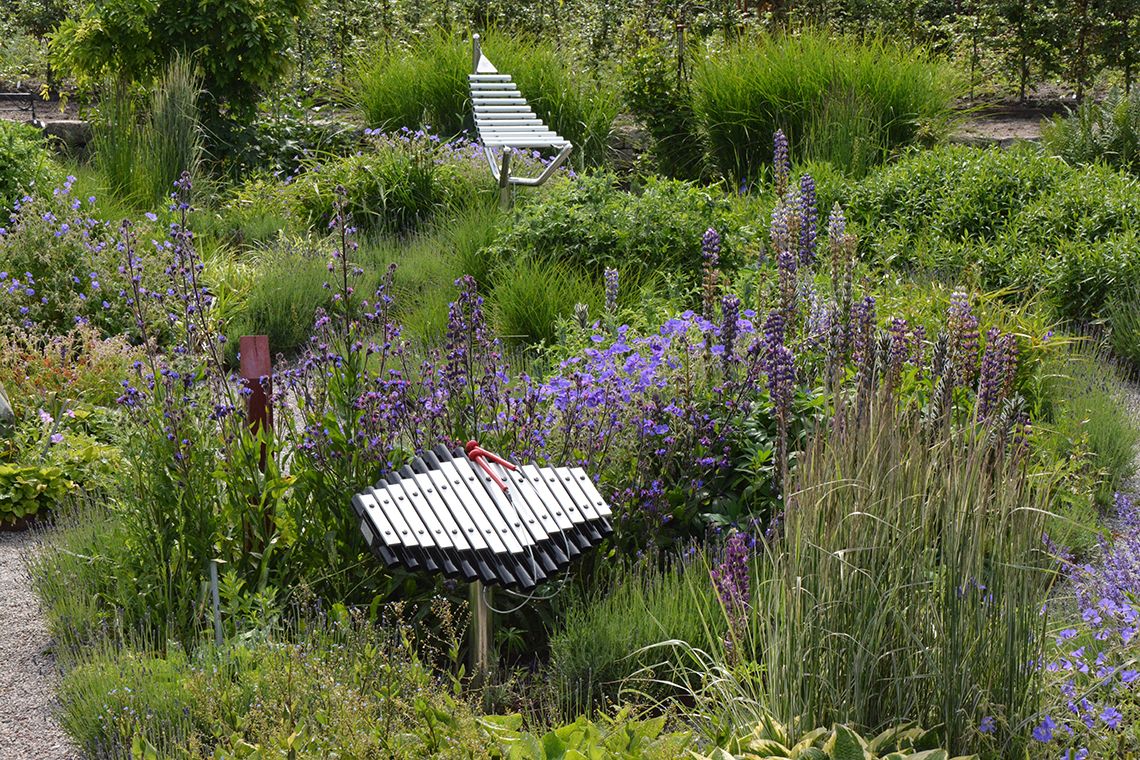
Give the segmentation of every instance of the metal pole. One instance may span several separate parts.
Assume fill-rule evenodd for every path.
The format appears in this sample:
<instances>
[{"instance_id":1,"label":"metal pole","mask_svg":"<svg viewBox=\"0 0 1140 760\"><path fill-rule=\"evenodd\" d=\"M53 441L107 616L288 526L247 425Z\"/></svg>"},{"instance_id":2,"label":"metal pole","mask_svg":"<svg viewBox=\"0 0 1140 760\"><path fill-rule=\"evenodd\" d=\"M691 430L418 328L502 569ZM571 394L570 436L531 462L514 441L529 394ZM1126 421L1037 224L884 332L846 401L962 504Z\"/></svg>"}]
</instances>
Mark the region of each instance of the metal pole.
<instances>
[{"instance_id":1,"label":"metal pole","mask_svg":"<svg viewBox=\"0 0 1140 760\"><path fill-rule=\"evenodd\" d=\"M473 34L472 41L473 39L473 52L472 73L478 73L478 69L481 56L481 38L479 34Z\"/></svg>"},{"instance_id":2,"label":"metal pole","mask_svg":"<svg viewBox=\"0 0 1140 760\"><path fill-rule=\"evenodd\" d=\"M511 147L503 147L502 162L499 176L500 196L500 210L507 210L510 206L511 197L510 180L510 171Z\"/></svg>"},{"instance_id":3,"label":"metal pole","mask_svg":"<svg viewBox=\"0 0 1140 760\"><path fill-rule=\"evenodd\" d=\"M217 569L217 561L211 558L209 568L209 576L212 601L215 642L218 647L221 647L223 643L223 634L221 622L220 609L219 589Z\"/></svg>"},{"instance_id":4,"label":"metal pole","mask_svg":"<svg viewBox=\"0 0 1140 760\"><path fill-rule=\"evenodd\" d=\"M471 610L470 651L471 668L475 687L479 687L487 684L493 672L493 632L492 615L487 599L491 592L479 580L470 583L469 602Z\"/></svg>"}]
</instances>

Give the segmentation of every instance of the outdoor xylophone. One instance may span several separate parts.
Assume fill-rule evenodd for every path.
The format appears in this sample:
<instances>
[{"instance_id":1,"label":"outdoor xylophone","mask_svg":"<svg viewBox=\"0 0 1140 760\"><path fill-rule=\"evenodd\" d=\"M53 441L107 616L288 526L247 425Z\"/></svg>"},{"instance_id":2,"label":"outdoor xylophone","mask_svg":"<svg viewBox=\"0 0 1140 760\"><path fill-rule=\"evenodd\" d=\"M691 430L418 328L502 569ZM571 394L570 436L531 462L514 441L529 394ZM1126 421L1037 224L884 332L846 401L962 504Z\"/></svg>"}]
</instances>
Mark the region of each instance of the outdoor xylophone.
<instances>
[{"instance_id":1,"label":"outdoor xylophone","mask_svg":"<svg viewBox=\"0 0 1140 760\"><path fill-rule=\"evenodd\" d=\"M609 522L610 510L589 476L581 468L517 466L481 448L473 440L461 451L452 452L441 445L387 476L386 480L354 496L352 502L362 532L372 552L389 567L442 573L447 577L522 592L530 591L559 571L565 569L574 558L596 545L613 530Z\"/></svg>"}]
</instances>

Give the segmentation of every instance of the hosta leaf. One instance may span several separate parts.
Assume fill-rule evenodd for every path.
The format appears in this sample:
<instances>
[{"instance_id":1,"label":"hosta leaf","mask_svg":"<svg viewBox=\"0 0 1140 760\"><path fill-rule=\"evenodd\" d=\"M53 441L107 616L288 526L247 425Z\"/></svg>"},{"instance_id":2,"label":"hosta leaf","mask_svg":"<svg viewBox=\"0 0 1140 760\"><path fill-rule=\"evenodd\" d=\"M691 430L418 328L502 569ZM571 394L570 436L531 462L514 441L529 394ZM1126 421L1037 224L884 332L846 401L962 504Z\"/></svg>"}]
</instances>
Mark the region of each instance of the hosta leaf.
<instances>
[{"instance_id":1,"label":"hosta leaf","mask_svg":"<svg viewBox=\"0 0 1140 760\"><path fill-rule=\"evenodd\" d=\"M837 724L833 728L832 735L825 744L823 748L830 760L874 760L866 749L864 740L847 727Z\"/></svg>"},{"instance_id":2,"label":"hosta leaf","mask_svg":"<svg viewBox=\"0 0 1140 760\"><path fill-rule=\"evenodd\" d=\"M821 727L813 730L801 736L798 742L792 748L793 751L803 751L810 747L814 747L830 733L826 728Z\"/></svg>"},{"instance_id":3,"label":"hosta leaf","mask_svg":"<svg viewBox=\"0 0 1140 760\"><path fill-rule=\"evenodd\" d=\"M793 752L792 757L795 760L828 760L828 755L823 749L813 746L809 746L799 751Z\"/></svg>"},{"instance_id":4,"label":"hosta leaf","mask_svg":"<svg viewBox=\"0 0 1140 760\"><path fill-rule=\"evenodd\" d=\"M906 736L915 729L912 723L904 723L897 726L886 729L868 742L868 749L874 754L879 754L904 748L899 745L899 740ZM915 734L921 734L921 730L917 730Z\"/></svg>"},{"instance_id":5,"label":"hosta leaf","mask_svg":"<svg viewBox=\"0 0 1140 760\"><path fill-rule=\"evenodd\" d=\"M750 751L762 756L785 758L791 757L790 750L781 743L773 739L763 739L759 738L748 741L747 747Z\"/></svg>"},{"instance_id":6,"label":"hosta leaf","mask_svg":"<svg viewBox=\"0 0 1140 760\"><path fill-rule=\"evenodd\" d=\"M927 750L911 754L907 756L907 760L949 760L949 753L943 749L934 749L932 750Z\"/></svg>"}]
</instances>

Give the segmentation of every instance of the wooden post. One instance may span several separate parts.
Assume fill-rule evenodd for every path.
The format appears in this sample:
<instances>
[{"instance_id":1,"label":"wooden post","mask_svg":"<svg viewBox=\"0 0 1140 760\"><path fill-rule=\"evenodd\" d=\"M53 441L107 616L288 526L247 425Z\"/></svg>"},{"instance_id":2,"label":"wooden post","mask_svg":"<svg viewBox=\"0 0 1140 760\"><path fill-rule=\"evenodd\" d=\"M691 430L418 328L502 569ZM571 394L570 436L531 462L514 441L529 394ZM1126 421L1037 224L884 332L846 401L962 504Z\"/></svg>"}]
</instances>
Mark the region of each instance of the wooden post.
<instances>
[{"instance_id":1,"label":"wooden post","mask_svg":"<svg viewBox=\"0 0 1140 760\"><path fill-rule=\"evenodd\" d=\"M255 434L263 430L269 430L272 426L272 411L270 402L272 366L267 335L257 335L255 336L242 336L239 340L240 364L240 374L246 387L250 392L247 398L247 419L250 430ZM266 445L262 443L260 452L260 468L264 471L266 464Z\"/></svg>"},{"instance_id":2,"label":"wooden post","mask_svg":"<svg viewBox=\"0 0 1140 760\"><path fill-rule=\"evenodd\" d=\"M494 663L493 658L493 635L492 614L486 597L491 593L479 580L470 583L469 601L470 609L470 660L474 684L476 688L486 685L493 674Z\"/></svg>"}]
</instances>

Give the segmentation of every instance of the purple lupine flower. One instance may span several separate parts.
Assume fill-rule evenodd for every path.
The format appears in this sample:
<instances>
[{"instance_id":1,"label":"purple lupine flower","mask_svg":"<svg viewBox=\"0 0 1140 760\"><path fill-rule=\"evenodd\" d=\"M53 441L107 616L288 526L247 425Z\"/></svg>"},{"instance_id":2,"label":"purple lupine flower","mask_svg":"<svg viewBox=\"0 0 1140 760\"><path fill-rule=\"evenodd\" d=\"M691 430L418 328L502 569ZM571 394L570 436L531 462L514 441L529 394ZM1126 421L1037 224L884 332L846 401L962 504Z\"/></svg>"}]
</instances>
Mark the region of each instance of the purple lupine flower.
<instances>
[{"instance_id":1,"label":"purple lupine flower","mask_svg":"<svg viewBox=\"0 0 1140 760\"><path fill-rule=\"evenodd\" d=\"M618 270L614 268L606 268L604 272L605 290L605 302L604 304L605 312L611 316L617 314L617 304L619 285L619 277Z\"/></svg>"},{"instance_id":2,"label":"purple lupine flower","mask_svg":"<svg viewBox=\"0 0 1140 760\"><path fill-rule=\"evenodd\" d=\"M780 344L775 347L770 356L770 370L768 378L768 389L770 393L773 405L778 417L783 420L787 420L790 413L796 375L794 354L786 345Z\"/></svg>"},{"instance_id":3,"label":"purple lupine flower","mask_svg":"<svg viewBox=\"0 0 1140 760\"><path fill-rule=\"evenodd\" d=\"M734 619L740 612L747 610L750 602L750 581L748 565L750 552L748 538L743 532L733 531L726 543L722 561L712 571L712 578L719 600Z\"/></svg>"},{"instance_id":4,"label":"purple lupine flower","mask_svg":"<svg viewBox=\"0 0 1140 760\"><path fill-rule=\"evenodd\" d=\"M999 351L998 347L1000 332L997 328L993 328L988 331L978 381L976 411L979 419L988 419L996 409L1000 400L1000 390L1002 381Z\"/></svg>"},{"instance_id":5,"label":"purple lupine flower","mask_svg":"<svg viewBox=\"0 0 1140 760\"><path fill-rule=\"evenodd\" d=\"M719 257L721 250L721 236L715 228L709 227L702 237L702 258L706 265L715 268L719 266Z\"/></svg>"},{"instance_id":6,"label":"purple lupine flower","mask_svg":"<svg viewBox=\"0 0 1140 760\"><path fill-rule=\"evenodd\" d=\"M851 320L851 332L853 340L853 350L855 361L861 365L866 362L869 356L876 318L876 302L874 296L866 296L852 307Z\"/></svg>"},{"instance_id":7,"label":"purple lupine flower","mask_svg":"<svg viewBox=\"0 0 1140 760\"><path fill-rule=\"evenodd\" d=\"M730 293L722 298L722 324L720 332L721 345L723 346L723 354L722 358L726 367L735 361L735 346L739 331L739 324L741 300L735 295Z\"/></svg>"},{"instance_id":8,"label":"purple lupine flower","mask_svg":"<svg viewBox=\"0 0 1140 760\"><path fill-rule=\"evenodd\" d=\"M775 189L778 198L782 198L787 191L791 171L788 141L782 129L777 129L773 137L774 150L773 155L773 168L775 180Z\"/></svg>"},{"instance_id":9,"label":"purple lupine flower","mask_svg":"<svg viewBox=\"0 0 1140 760\"><path fill-rule=\"evenodd\" d=\"M910 334L908 322L904 318L894 317L889 321L887 330L890 339L888 362L888 378L891 385L896 384L900 378L903 367L910 355Z\"/></svg>"},{"instance_id":10,"label":"purple lupine flower","mask_svg":"<svg viewBox=\"0 0 1140 760\"><path fill-rule=\"evenodd\" d=\"M801 265L811 265L815 260L818 230L818 203L814 179L808 173L801 176L800 185L799 261Z\"/></svg>"},{"instance_id":11,"label":"purple lupine flower","mask_svg":"<svg viewBox=\"0 0 1140 760\"><path fill-rule=\"evenodd\" d=\"M978 320L972 311L968 295L961 291L954 291L947 314L947 325L951 358L955 371L955 381L957 385L967 387L971 386L978 370L977 364L978 348Z\"/></svg>"}]
</instances>

